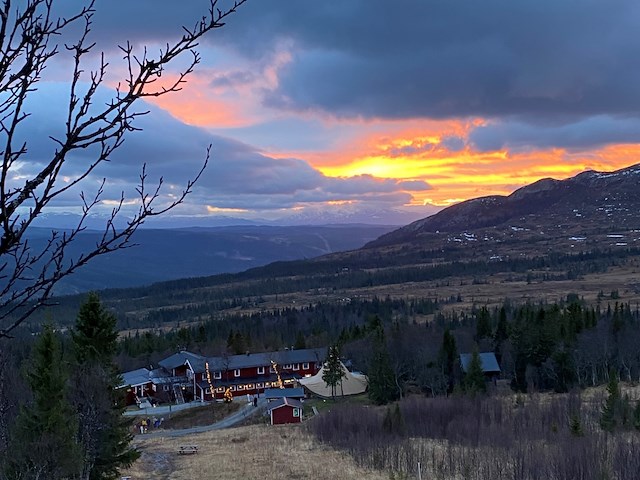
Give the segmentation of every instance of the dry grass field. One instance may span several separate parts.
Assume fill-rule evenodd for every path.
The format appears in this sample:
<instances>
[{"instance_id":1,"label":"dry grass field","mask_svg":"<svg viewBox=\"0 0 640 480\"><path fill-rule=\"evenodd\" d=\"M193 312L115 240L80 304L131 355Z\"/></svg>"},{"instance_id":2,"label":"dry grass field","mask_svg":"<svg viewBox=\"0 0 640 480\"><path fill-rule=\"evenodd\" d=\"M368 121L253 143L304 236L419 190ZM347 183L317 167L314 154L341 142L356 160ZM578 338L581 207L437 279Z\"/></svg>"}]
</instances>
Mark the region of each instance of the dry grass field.
<instances>
[{"instance_id":1,"label":"dry grass field","mask_svg":"<svg viewBox=\"0 0 640 480\"><path fill-rule=\"evenodd\" d=\"M121 474L130 476L132 480L150 479L159 480L225 479L287 480L302 479L325 480L379 480L388 479L388 475L359 468L350 456L320 444L299 426L283 426L252 425L243 427L210 432L177 438L163 437L159 438L137 437L134 443L143 455L131 468ZM180 445L198 444L199 453L194 455L181 455L177 453Z\"/></svg>"}]
</instances>

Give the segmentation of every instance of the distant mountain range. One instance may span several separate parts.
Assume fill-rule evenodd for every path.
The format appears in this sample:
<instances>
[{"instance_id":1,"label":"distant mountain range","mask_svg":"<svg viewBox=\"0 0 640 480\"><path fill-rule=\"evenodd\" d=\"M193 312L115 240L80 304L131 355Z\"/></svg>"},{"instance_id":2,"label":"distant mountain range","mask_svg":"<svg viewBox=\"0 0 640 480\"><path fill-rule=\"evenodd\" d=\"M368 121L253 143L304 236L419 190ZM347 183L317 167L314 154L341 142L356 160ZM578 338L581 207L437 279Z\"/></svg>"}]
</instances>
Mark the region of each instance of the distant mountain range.
<instances>
[{"instance_id":1,"label":"distant mountain range","mask_svg":"<svg viewBox=\"0 0 640 480\"><path fill-rule=\"evenodd\" d=\"M60 282L56 291L57 295L73 294L96 289L133 287L167 280L238 272L277 261L311 258L335 252L355 249L398 227L373 225L341 225L284 227L247 225L228 227L176 229L138 229L133 239L136 245L95 259L77 272ZM73 246L71 253L78 253L95 244L99 234L97 231L86 231L79 235ZM42 228L32 230L30 240L35 245L45 242L50 229Z\"/></svg>"},{"instance_id":2,"label":"distant mountain range","mask_svg":"<svg viewBox=\"0 0 640 480\"><path fill-rule=\"evenodd\" d=\"M377 208L352 204L310 207L283 214L277 218L245 218L222 215L193 216L189 215L178 215L170 212L165 215L151 219L141 228L168 229L177 229L197 227L260 226L290 226L311 225L315 226L353 224L388 226L392 225L399 226L408 224L416 220L439 211L441 207L430 205L422 205L400 208ZM37 227L61 229L70 229L75 227L80 219L79 215L67 212L62 213L48 212L38 216ZM97 215L91 215L83 221L87 229L99 229L103 227L108 217ZM128 220L124 215L119 218L116 227L124 226Z\"/></svg>"},{"instance_id":3,"label":"distant mountain range","mask_svg":"<svg viewBox=\"0 0 640 480\"><path fill-rule=\"evenodd\" d=\"M462 202L400 228L386 225L274 226L247 225L227 227L170 229L139 229L134 239L138 246L96 259L78 273L64 280L56 292L59 296L95 289L132 287L167 280L240 272L278 261L313 259L313 264L343 262L353 267L398 263L411 264L417 258L451 261L468 259L492 261L498 259L544 255L548 252L568 253L598 249L640 247L640 164L612 172L587 171L565 180L543 179L519 189L507 196L486 196ZM86 232L77 240L77 249L95 242L96 232Z\"/></svg>"},{"instance_id":4,"label":"distant mountain range","mask_svg":"<svg viewBox=\"0 0 640 480\"><path fill-rule=\"evenodd\" d=\"M441 296L441 287L447 295L458 294L465 284L473 287L472 298L498 299L510 282L519 282L515 291L524 296L525 278L532 278L529 295L535 296L542 281L547 289L560 288L559 296L567 295L567 281L594 272L602 272L640 254L640 164L613 172L586 172L565 180L542 179L507 196L484 197L463 202L401 228L365 225L282 227L242 226L206 229L140 230L135 239L141 246L98 259L67 280L58 294L113 287L141 285L168 279L177 279L145 287L103 291L103 299L129 326L154 324L161 317L167 321L198 319L202 312L223 312L239 298L253 304L245 306L247 312L313 302L346 302L349 298L394 295L416 295ZM624 278L609 288L624 290L628 296L640 292L636 273L628 267ZM61 298L56 314L61 318L76 311L83 296ZM581 291L594 299L602 284L581 284ZM559 288L553 285L556 280L563 282ZM91 233L83 241L92 242Z\"/></svg>"}]
</instances>

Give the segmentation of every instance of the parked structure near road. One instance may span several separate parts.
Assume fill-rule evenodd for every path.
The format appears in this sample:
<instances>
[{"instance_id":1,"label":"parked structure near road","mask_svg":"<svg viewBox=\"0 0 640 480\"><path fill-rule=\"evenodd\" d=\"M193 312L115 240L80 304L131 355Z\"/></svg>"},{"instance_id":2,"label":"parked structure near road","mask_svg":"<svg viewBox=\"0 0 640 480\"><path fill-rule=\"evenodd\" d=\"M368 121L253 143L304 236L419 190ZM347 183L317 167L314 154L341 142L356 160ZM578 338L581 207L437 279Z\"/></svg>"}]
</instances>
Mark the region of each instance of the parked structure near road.
<instances>
[{"instance_id":1,"label":"parked structure near road","mask_svg":"<svg viewBox=\"0 0 640 480\"><path fill-rule=\"evenodd\" d=\"M300 379L313 376L320 371L326 356L326 348L313 349L289 350L214 357L206 357L186 351L181 351L160 361L158 370L140 369L122 374L123 380L122 388L127 388L127 403L132 405L150 397L157 401L174 401L178 403L195 400L206 401L223 399L225 391L229 390L233 396L263 394L266 389L295 387Z\"/></svg>"}]
</instances>

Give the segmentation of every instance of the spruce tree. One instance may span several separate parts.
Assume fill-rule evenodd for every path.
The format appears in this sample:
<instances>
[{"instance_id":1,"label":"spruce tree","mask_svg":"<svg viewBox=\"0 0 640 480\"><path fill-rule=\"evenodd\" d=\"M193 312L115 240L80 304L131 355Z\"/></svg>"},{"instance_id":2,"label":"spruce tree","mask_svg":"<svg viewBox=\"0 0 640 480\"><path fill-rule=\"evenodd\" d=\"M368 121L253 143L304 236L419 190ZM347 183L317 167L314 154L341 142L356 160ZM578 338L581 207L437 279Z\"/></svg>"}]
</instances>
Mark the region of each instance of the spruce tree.
<instances>
[{"instance_id":1,"label":"spruce tree","mask_svg":"<svg viewBox=\"0 0 640 480\"><path fill-rule=\"evenodd\" d=\"M391 362L386 345L383 327L379 326L373 333L373 351L368 373L368 395L372 402L379 405L386 404L398 398L398 394L394 379L394 374L391 366Z\"/></svg>"},{"instance_id":2,"label":"spruce tree","mask_svg":"<svg viewBox=\"0 0 640 480\"><path fill-rule=\"evenodd\" d=\"M80 422L79 437L83 447L84 462L83 479L92 480L110 480L118 478L120 469L129 466L139 457L139 452L130 446L132 437L129 431L129 422L122 414L124 410L124 392L118 388L122 381L113 359L117 349L117 320L113 315L104 309L96 293L90 293L86 301L80 308L75 327L72 333L73 349L76 362L74 381L74 402Z\"/></svg>"},{"instance_id":3,"label":"spruce tree","mask_svg":"<svg viewBox=\"0 0 640 480\"><path fill-rule=\"evenodd\" d=\"M79 474L81 467L81 450L76 440L76 435L78 422L68 398L68 377L63 360L60 341L49 324L47 324L33 348L30 361L25 370L25 377L33 395L33 401L21 408L9 441L11 454L7 462L4 478L37 479L55 479L59 480L74 478Z\"/></svg>"},{"instance_id":4,"label":"spruce tree","mask_svg":"<svg viewBox=\"0 0 640 480\"><path fill-rule=\"evenodd\" d=\"M452 392L455 381L454 380L455 367L458 356L455 337L451 333L449 329L446 329L443 335L442 345L438 357L438 362L441 368L442 373L447 378L448 390Z\"/></svg>"},{"instance_id":5,"label":"spruce tree","mask_svg":"<svg viewBox=\"0 0 640 480\"><path fill-rule=\"evenodd\" d=\"M340 360L340 354L337 346L330 346L328 349L327 359L325 363L322 378L327 387L331 387L332 400L335 400L337 386L341 383L342 379L345 375L342 364Z\"/></svg>"},{"instance_id":6,"label":"spruce tree","mask_svg":"<svg viewBox=\"0 0 640 480\"><path fill-rule=\"evenodd\" d=\"M483 372L481 359L476 347L472 354L471 360L467 368L467 370L462 382L462 385L464 392L472 396L477 394L486 392L486 384L484 374Z\"/></svg>"},{"instance_id":7,"label":"spruce tree","mask_svg":"<svg viewBox=\"0 0 640 480\"><path fill-rule=\"evenodd\" d=\"M638 401L633 411L633 425L636 430L640 430L640 401Z\"/></svg>"},{"instance_id":8,"label":"spruce tree","mask_svg":"<svg viewBox=\"0 0 640 480\"><path fill-rule=\"evenodd\" d=\"M600 423L601 428L606 431L613 431L618 424L621 399L621 394L616 371L611 370L609 382L607 388L608 396L601 410Z\"/></svg>"},{"instance_id":9,"label":"spruce tree","mask_svg":"<svg viewBox=\"0 0 640 480\"><path fill-rule=\"evenodd\" d=\"M574 413L571 417L569 422L569 426L571 435L576 437L580 437L584 436L584 433L580 416L578 413Z\"/></svg>"},{"instance_id":10,"label":"spruce tree","mask_svg":"<svg viewBox=\"0 0 640 480\"><path fill-rule=\"evenodd\" d=\"M483 306L477 314L476 330L476 334L475 336L478 341L483 338L488 338L492 336L491 317L489 312L486 306Z\"/></svg>"}]
</instances>

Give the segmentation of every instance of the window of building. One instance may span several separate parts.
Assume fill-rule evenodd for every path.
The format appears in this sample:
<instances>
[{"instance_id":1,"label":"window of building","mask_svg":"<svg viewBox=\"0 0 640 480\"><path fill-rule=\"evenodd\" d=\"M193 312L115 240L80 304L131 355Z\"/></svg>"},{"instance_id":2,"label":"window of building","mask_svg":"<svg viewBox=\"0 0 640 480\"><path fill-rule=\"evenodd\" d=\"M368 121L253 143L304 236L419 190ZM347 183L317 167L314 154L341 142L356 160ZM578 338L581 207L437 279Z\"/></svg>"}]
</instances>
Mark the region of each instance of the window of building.
<instances>
[{"instance_id":1,"label":"window of building","mask_svg":"<svg viewBox=\"0 0 640 480\"><path fill-rule=\"evenodd\" d=\"M259 382L257 384L256 382L256 387L257 389L262 388L263 388L264 384L263 386L263 383Z\"/></svg>"},{"instance_id":2,"label":"window of building","mask_svg":"<svg viewBox=\"0 0 640 480\"><path fill-rule=\"evenodd\" d=\"M297 418L300 417L300 409L298 408L294 408L293 411L293 417Z\"/></svg>"},{"instance_id":3,"label":"window of building","mask_svg":"<svg viewBox=\"0 0 640 480\"><path fill-rule=\"evenodd\" d=\"M244 388L244 385L238 385L237 388L237 390L244 390L245 386Z\"/></svg>"},{"instance_id":4,"label":"window of building","mask_svg":"<svg viewBox=\"0 0 640 480\"><path fill-rule=\"evenodd\" d=\"M290 364L286 364L285 366L284 364L284 369L291 369L292 367L292 365Z\"/></svg>"},{"instance_id":5,"label":"window of building","mask_svg":"<svg viewBox=\"0 0 640 480\"><path fill-rule=\"evenodd\" d=\"M308 370L309 368L309 363L303 363L302 369L303 368L304 370Z\"/></svg>"},{"instance_id":6,"label":"window of building","mask_svg":"<svg viewBox=\"0 0 640 480\"><path fill-rule=\"evenodd\" d=\"M234 376L236 377L240 377L241 371L240 373L240 369L235 369L234 372Z\"/></svg>"},{"instance_id":7,"label":"window of building","mask_svg":"<svg viewBox=\"0 0 640 480\"><path fill-rule=\"evenodd\" d=\"M221 379L221 371L215 371L214 374L214 379Z\"/></svg>"},{"instance_id":8,"label":"window of building","mask_svg":"<svg viewBox=\"0 0 640 480\"><path fill-rule=\"evenodd\" d=\"M265 372L265 368L263 367L258 367L257 369L257 373L260 375L264 374Z\"/></svg>"},{"instance_id":9,"label":"window of building","mask_svg":"<svg viewBox=\"0 0 640 480\"><path fill-rule=\"evenodd\" d=\"M206 388L205 390L205 394L211 394L212 392L210 388Z\"/></svg>"},{"instance_id":10,"label":"window of building","mask_svg":"<svg viewBox=\"0 0 640 480\"><path fill-rule=\"evenodd\" d=\"M272 373L276 373L275 370L276 369L272 366L269 367L269 372Z\"/></svg>"},{"instance_id":11,"label":"window of building","mask_svg":"<svg viewBox=\"0 0 640 480\"><path fill-rule=\"evenodd\" d=\"M234 386L231 386L229 387L231 392L236 391L236 387Z\"/></svg>"},{"instance_id":12,"label":"window of building","mask_svg":"<svg viewBox=\"0 0 640 480\"><path fill-rule=\"evenodd\" d=\"M265 388L270 388L271 386L271 382L265 382Z\"/></svg>"},{"instance_id":13,"label":"window of building","mask_svg":"<svg viewBox=\"0 0 640 480\"><path fill-rule=\"evenodd\" d=\"M216 390L217 392L222 393L224 392L225 388L223 387L218 387Z\"/></svg>"},{"instance_id":14,"label":"window of building","mask_svg":"<svg viewBox=\"0 0 640 480\"><path fill-rule=\"evenodd\" d=\"M163 384L163 391L168 392L166 391L170 391L170 385L165 384L164 386Z\"/></svg>"},{"instance_id":15,"label":"window of building","mask_svg":"<svg viewBox=\"0 0 640 480\"><path fill-rule=\"evenodd\" d=\"M300 369L300 365L298 364L293 364L293 370L296 371Z\"/></svg>"},{"instance_id":16,"label":"window of building","mask_svg":"<svg viewBox=\"0 0 640 480\"><path fill-rule=\"evenodd\" d=\"M249 390L250 390L254 389L254 385L252 384L248 384L247 386L246 384L246 389Z\"/></svg>"}]
</instances>

